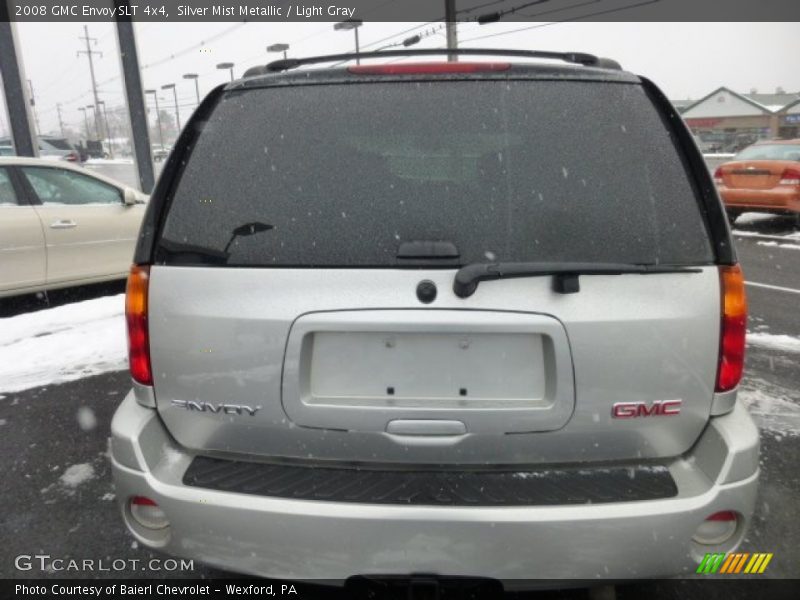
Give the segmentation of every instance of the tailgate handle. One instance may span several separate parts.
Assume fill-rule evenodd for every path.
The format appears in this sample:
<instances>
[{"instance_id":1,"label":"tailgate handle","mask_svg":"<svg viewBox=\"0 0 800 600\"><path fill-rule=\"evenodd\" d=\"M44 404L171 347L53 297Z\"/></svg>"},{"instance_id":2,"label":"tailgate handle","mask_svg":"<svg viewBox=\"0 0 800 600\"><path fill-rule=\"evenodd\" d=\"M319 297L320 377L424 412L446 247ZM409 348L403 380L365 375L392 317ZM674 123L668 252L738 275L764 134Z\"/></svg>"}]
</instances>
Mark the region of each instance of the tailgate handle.
<instances>
[{"instance_id":1,"label":"tailgate handle","mask_svg":"<svg viewBox=\"0 0 800 600\"><path fill-rule=\"evenodd\" d=\"M412 419L391 420L387 425L386 432L393 435L416 436L458 436L466 434L467 430L463 422L455 420L434 420Z\"/></svg>"}]
</instances>

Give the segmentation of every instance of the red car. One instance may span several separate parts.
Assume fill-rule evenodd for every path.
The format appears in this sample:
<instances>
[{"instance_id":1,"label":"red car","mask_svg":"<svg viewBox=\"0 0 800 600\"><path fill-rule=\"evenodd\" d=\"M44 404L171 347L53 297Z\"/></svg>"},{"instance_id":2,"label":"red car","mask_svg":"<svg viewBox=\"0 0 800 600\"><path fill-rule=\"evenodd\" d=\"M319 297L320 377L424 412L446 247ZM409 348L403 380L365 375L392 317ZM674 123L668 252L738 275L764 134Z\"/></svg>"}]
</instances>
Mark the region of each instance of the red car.
<instances>
[{"instance_id":1,"label":"red car","mask_svg":"<svg viewBox=\"0 0 800 600\"><path fill-rule=\"evenodd\" d=\"M723 164L714 172L714 179L732 223L741 213L749 211L800 215L800 139L792 140L776 140L759 142L744 149L731 161Z\"/></svg>"}]
</instances>

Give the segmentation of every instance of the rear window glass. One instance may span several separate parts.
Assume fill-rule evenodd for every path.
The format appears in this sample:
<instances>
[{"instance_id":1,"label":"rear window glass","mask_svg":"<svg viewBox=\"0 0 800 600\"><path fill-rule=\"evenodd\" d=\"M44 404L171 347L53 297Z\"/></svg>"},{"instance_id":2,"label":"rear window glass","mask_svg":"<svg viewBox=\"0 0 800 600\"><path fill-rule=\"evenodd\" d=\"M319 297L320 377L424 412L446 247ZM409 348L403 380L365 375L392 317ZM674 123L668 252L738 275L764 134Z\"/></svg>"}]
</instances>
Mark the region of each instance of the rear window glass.
<instances>
[{"instance_id":1,"label":"rear window glass","mask_svg":"<svg viewBox=\"0 0 800 600\"><path fill-rule=\"evenodd\" d=\"M748 147L735 156L735 160L787 160L800 161L800 144L761 144Z\"/></svg>"},{"instance_id":2,"label":"rear window glass","mask_svg":"<svg viewBox=\"0 0 800 600\"><path fill-rule=\"evenodd\" d=\"M483 80L323 85L268 88L228 93L213 112L192 150L164 223L157 261L175 264L224 264L236 266L396 266L399 246L406 241L446 241L456 245L462 264L491 261L566 261L695 264L711 262L712 252L695 196L670 135L640 85L546 81L487 81Z\"/></svg>"},{"instance_id":3,"label":"rear window glass","mask_svg":"<svg viewBox=\"0 0 800 600\"><path fill-rule=\"evenodd\" d=\"M46 138L41 140L59 150L71 150L71 146L67 140L59 138Z\"/></svg>"}]
</instances>

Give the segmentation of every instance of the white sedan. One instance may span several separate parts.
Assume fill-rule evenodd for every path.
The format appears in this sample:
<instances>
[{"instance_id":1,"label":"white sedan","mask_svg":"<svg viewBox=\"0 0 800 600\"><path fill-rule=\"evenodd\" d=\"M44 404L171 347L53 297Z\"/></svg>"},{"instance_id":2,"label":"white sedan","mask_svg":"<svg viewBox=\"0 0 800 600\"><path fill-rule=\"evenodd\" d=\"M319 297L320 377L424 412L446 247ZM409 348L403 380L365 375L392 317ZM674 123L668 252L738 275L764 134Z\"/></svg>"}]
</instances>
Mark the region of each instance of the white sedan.
<instances>
[{"instance_id":1,"label":"white sedan","mask_svg":"<svg viewBox=\"0 0 800 600\"><path fill-rule=\"evenodd\" d=\"M20 157L0 158L0 297L125 278L130 267L147 196L118 182L64 162Z\"/></svg>"}]
</instances>

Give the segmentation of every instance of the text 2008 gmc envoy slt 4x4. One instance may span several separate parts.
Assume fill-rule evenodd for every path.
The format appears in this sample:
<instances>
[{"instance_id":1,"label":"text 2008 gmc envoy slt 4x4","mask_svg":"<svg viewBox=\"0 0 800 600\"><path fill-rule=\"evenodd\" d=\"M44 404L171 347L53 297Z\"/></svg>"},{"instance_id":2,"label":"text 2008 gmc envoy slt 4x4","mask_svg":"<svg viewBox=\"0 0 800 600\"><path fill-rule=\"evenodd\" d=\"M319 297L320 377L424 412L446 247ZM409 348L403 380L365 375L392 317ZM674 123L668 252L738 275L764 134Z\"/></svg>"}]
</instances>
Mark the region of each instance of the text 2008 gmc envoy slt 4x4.
<instances>
[{"instance_id":1,"label":"text 2008 gmc envoy slt 4x4","mask_svg":"<svg viewBox=\"0 0 800 600\"><path fill-rule=\"evenodd\" d=\"M136 539L150 547L237 571L279 578L344 580L355 575L475 576L500 580L655 577L693 571L705 552L727 552L738 546L752 517L759 473L757 428L736 396L744 359L746 301L725 215L700 154L675 110L653 83L589 54L485 50L460 53L527 57L529 62L411 62L294 70L342 57L293 58L257 68L207 96L181 135L150 201L128 283L127 317L133 390L118 408L112 424L113 475L125 522ZM378 56L433 53L401 51Z\"/></svg>"}]
</instances>

